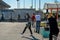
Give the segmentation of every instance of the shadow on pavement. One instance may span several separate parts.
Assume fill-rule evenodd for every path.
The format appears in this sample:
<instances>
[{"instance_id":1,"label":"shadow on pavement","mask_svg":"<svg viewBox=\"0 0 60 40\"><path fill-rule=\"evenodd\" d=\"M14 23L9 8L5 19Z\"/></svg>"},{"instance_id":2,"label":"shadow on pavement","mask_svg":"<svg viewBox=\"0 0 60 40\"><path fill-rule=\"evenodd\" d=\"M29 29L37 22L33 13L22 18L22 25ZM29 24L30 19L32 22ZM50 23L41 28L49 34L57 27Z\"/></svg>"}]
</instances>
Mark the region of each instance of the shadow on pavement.
<instances>
[{"instance_id":1,"label":"shadow on pavement","mask_svg":"<svg viewBox=\"0 0 60 40\"><path fill-rule=\"evenodd\" d=\"M24 36L21 38L25 38L31 40L40 40L38 39L32 35L31 37L33 38L31 38Z\"/></svg>"}]
</instances>

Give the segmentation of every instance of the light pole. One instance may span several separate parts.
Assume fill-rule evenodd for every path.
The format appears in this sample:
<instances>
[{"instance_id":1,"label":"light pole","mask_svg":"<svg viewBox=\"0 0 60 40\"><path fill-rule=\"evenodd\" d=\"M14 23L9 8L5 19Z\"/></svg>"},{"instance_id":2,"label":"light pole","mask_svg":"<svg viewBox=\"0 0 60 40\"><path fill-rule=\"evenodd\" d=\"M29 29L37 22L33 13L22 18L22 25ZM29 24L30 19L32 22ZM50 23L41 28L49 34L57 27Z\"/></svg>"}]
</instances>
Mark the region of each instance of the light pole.
<instances>
[{"instance_id":1,"label":"light pole","mask_svg":"<svg viewBox=\"0 0 60 40\"><path fill-rule=\"evenodd\" d=\"M39 0L39 9L40 11L41 4L41 0Z\"/></svg>"},{"instance_id":2,"label":"light pole","mask_svg":"<svg viewBox=\"0 0 60 40\"><path fill-rule=\"evenodd\" d=\"M23 2L24 5L23 6L25 9L25 0Z\"/></svg>"},{"instance_id":3,"label":"light pole","mask_svg":"<svg viewBox=\"0 0 60 40\"><path fill-rule=\"evenodd\" d=\"M19 0L17 0L17 8L21 7L20 6L20 4Z\"/></svg>"},{"instance_id":4,"label":"light pole","mask_svg":"<svg viewBox=\"0 0 60 40\"><path fill-rule=\"evenodd\" d=\"M35 3L35 10L36 8L36 0L35 0L34 5Z\"/></svg>"},{"instance_id":5,"label":"light pole","mask_svg":"<svg viewBox=\"0 0 60 40\"><path fill-rule=\"evenodd\" d=\"M31 8L33 8L33 0L31 0Z\"/></svg>"},{"instance_id":6,"label":"light pole","mask_svg":"<svg viewBox=\"0 0 60 40\"><path fill-rule=\"evenodd\" d=\"M55 4L56 3L59 1L55 0Z\"/></svg>"},{"instance_id":7,"label":"light pole","mask_svg":"<svg viewBox=\"0 0 60 40\"><path fill-rule=\"evenodd\" d=\"M47 5L46 14L50 13L48 11L48 3Z\"/></svg>"},{"instance_id":8,"label":"light pole","mask_svg":"<svg viewBox=\"0 0 60 40\"><path fill-rule=\"evenodd\" d=\"M59 1L55 0L55 3L57 7L57 11L55 17L56 15L57 22L58 20L58 2Z\"/></svg>"}]
</instances>

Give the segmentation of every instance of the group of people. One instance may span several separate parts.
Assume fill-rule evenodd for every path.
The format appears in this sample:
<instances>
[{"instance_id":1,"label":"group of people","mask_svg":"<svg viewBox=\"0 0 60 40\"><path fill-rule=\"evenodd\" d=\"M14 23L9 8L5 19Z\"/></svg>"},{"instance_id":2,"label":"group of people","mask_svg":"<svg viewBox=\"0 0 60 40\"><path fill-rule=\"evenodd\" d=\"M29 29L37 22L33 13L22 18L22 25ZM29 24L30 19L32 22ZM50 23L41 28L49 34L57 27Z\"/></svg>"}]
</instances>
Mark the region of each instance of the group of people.
<instances>
[{"instance_id":1,"label":"group of people","mask_svg":"<svg viewBox=\"0 0 60 40\"><path fill-rule=\"evenodd\" d=\"M36 16L33 12L33 14L30 18L30 16L27 12L26 20L27 18L28 22L26 25L26 26L23 31L22 34L24 34L24 33L28 27L32 36L32 33L33 35L31 28L31 24L33 26L36 21L36 23L35 32L39 33L40 31L40 29L41 17L38 13ZM48 21L49 29L50 29L49 40L53 40L53 36L54 34L57 38L59 31L58 24L56 19L55 16L49 14L47 15L46 16L46 17ZM31 22L32 20L32 24Z\"/></svg>"},{"instance_id":2,"label":"group of people","mask_svg":"<svg viewBox=\"0 0 60 40\"><path fill-rule=\"evenodd\" d=\"M36 29L35 28L35 32L39 33L40 29L40 15L38 13L36 16L34 12L31 17L27 12L26 17L26 19L28 23L27 22L26 26L23 31L22 34L24 34L24 33L28 27L32 36L32 33L33 35L31 28L31 24L33 28L34 26ZM35 26L35 21L36 23L36 28Z\"/></svg>"}]
</instances>

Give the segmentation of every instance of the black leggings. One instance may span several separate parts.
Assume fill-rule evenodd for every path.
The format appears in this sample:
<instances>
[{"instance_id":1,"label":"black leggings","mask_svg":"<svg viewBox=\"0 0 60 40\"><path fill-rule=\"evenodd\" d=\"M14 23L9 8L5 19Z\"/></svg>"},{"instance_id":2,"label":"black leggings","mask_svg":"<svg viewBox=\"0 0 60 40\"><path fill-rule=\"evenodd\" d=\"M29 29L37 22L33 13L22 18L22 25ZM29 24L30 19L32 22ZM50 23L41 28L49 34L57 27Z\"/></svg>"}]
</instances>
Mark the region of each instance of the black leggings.
<instances>
[{"instance_id":1,"label":"black leggings","mask_svg":"<svg viewBox=\"0 0 60 40\"><path fill-rule=\"evenodd\" d=\"M32 34L31 26L27 25L26 26L23 31L24 34L27 28L29 29L31 34Z\"/></svg>"}]
</instances>

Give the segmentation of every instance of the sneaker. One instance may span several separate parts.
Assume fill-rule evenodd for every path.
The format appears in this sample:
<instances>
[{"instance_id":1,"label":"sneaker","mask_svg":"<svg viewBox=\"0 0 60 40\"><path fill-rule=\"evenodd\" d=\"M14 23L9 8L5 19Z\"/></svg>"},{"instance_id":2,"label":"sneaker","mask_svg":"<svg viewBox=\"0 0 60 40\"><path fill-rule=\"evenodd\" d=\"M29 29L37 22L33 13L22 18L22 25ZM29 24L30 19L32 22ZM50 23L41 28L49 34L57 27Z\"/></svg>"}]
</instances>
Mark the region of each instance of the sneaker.
<instances>
[{"instance_id":1,"label":"sneaker","mask_svg":"<svg viewBox=\"0 0 60 40\"><path fill-rule=\"evenodd\" d=\"M23 33L20 34L23 35Z\"/></svg>"},{"instance_id":2,"label":"sneaker","mask_svg":"<svg viewBox=\"0 0 60 40\"><path fill-rule=\"evenodd\" d=\"M23 34L22 32L20 36L23 38L24 35Z\"/></svg>"}]
</instances>

